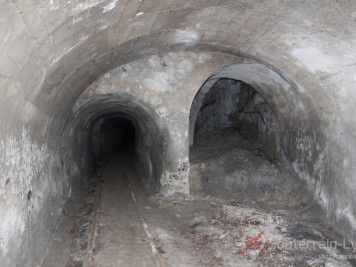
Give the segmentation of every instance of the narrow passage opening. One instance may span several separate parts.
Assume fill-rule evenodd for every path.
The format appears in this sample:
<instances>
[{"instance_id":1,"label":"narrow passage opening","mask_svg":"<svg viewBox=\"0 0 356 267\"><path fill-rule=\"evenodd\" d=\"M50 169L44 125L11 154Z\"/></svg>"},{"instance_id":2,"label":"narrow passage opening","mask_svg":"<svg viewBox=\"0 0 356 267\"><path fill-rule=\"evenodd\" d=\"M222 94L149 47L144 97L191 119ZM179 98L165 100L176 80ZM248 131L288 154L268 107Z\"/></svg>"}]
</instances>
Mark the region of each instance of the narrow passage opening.
<instances>
[{"instance_id":1,"label":"narrow passage opening","mask_svg":"<svg viewBox=\"0 0 356 267\"><path fill-rule=\"evenodd\" d=\"M190 150L191 169L190 174L190 190L194 193L199 193L233 199L248 204L252 202L273 208L291 208L303 204L305 200L303 183L292 172L288 172L277 160L277 124L274 114L267 101L257 90L248 84L241 81L229 78L221 78L213 80L208 80L197 94L192 105L192 111L195 110L196 114L193 137L193 144Z\"/></svg>"},{"instance_id":2,"label":"narrow passage opening","mask_svg":"<svg viewBox=\"0 0 356 267\"><path fill-rule=\"evenodd\" d=\"M92 141L93 151L96 157L99 158L111 156L117 154L126 154L130 156L134 155L136 142L136 134L135 127L131 121L127 119L118 117L114 117L106 120L100 120L94 125L93 130Z\"/></svg>"}]
</instances>

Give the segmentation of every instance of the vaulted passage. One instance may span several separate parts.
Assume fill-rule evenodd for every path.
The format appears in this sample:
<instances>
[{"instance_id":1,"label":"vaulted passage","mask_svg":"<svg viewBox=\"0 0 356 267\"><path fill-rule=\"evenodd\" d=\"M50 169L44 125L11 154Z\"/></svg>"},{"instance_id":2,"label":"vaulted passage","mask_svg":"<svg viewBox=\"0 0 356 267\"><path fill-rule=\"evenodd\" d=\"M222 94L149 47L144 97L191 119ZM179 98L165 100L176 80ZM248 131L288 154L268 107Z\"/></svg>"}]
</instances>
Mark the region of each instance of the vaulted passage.
<instances>
[{"instance_id":1,"label":"vaulted passage","mask_svg":"<svg viewBox=\"0 0 356 267\"><path fill-rule=\"evenodd\" d=\"M192 102L189 106L189 125L174 114L167 114L164 108L153 110L150 105L160 105L161 101L142 98L149 103L121 93L111 95L102 93L125 82L134 89L137 77L155 85L154 91L167 85L159 79L163 72L174 74L169 69L174 60L180 60L185 54L172 54L156 56L116 68L85 90L77 101L69 125L75 129L83 159L95 167L66 210L67 214L56 233L63 238L54 241L43 263L44 266L167 266L179 266L183 261L186 266L205 266L209 264L225 266L262 264L266 266L305 265L305 260L333 266L353 264L352 252L342 248L332 247L334 256L330 250L322 247L323 242L343 243L343 238L337 230L323 223L324 214L308 187L286 161L291 144L281 142L290 129L283 129L283 125L296 118L300 121L298 107L288 107L290 97L298 103L294 92L289 96L279 94L281 90L293 90L291 85L278 75L259 64L235 64L224 67L208 77L191 96ZM179 150L190 158L179 161L177 170L164 179L158 180L170 167L169 161ZM190 197L185 197L179 189L183 187L188 177ZM175 138L180 141L182 129L186 143L175 142ZM299 246L299 240L303 240L306 246ZM147 71L147 65L154 68ZM81 144L78 140L88 140ZM188 140L191 146L187 151ZM340 260L339 255L347 256ZM251 243L254 238L258 243Z\"/></svg>"},{"instance_id":2,"label":"vaulted passage","mask_svg":"<svg viewBox=\"0 0 356 267\"><path fill-rule=\"evenodd\" d=\"M232 79L218 79L215 83L207 92L203 87L202 92L198 93L196 100L201 102L200 109L195 122L194 131L194 140L199 139L199 136L209 133L217 133L230 128L235 130L243 137L250 140L259 141L260 145L259 149L264 151L270 160L275 160L277 155L277 143L276 145L277 123L274 115L266 101L254 88L243 82ZM193 106L199 105L194 103Z\"/></svg>"},{"instance_id":3,"label":"vaulted passage","mask_svg":"<svg viewBox=\"0 0 356 267\"><path fill-rule=\"evenodd\" d=\"M144 184L155 192L160 192L161 188L161 183L159 179L162 176L167 164L164 160L167 144L167 130L165 124L155 111L145 103L138 100L131 96L123 95L112 96L108 95L97 95L81 105L74 111L69 123L69 127L75 129L76 134L74 142L74 146L76 146L78 155L81 158L83 166L87 168L99 161L105 162L111 157L117 155L126 155L136 162L136 167Z\"/></svg>"},{"instance_id":4,"label":"vaulted passage","mask_svg":"<svg viewBox=\"0 0 356 267\"><path fill-rule=\"evenodd\" d=\"M325 1L155 0L150 1L82 0L70 1L30 0L0 1L0 245L0 266L237 266L313 266L355 266L356 218L356 104L356 49L356 1Z\"/></svg>"},{"instance_id":5,"label":"vaulted passage","mask_svg":"<svg viewBox=\"0 0 356 267\"><path fill-rule=\"evenodd\" d=\"M300 180L295 177L290 179L287 173L279 173L273 164L280 160L278 153L279 148L277 143L278 125L271 109L265 99L252 87L244 82L229 78L214 79L210 78L199 91L194 100L192 106L193 111L199 110L197 114L192 111L190 119L191 123L195 123L190 151L191 167L190 186L191 192L204 192L213 195L225 196L229 194L237 199L243 197L252 201L258 201L258 195L264 195L262 201L266 201L267 194L272 202L273 197L283 198L283 195L287 196L293 188L297 191L302 190L298 184ZM289 183L289 191L284 188L284 193L282 188L284 183ZM295 194L295 202L301 201ZM280 192L277 197L276 191Z\"/></svg>"}]
</instances>

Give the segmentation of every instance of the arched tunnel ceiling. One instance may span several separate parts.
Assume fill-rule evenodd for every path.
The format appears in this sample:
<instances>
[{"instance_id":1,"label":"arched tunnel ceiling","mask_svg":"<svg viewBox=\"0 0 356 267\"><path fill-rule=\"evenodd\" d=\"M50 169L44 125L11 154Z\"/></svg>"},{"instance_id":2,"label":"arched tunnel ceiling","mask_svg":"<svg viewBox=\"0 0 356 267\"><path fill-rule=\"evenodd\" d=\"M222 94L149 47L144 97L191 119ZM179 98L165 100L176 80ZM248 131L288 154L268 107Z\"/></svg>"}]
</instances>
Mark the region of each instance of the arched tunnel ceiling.
<instances>
[{"instance_id":1,"label":"arched tunnel ceiling","mask_svg":"<svg viewBox=\"0 0 356 267\"><path fill-rule=\"evenodd\" d=\"M68 133L75 128L68 127L65 132L62 127L70 121L73 105L86 88L108 71L122 65L160 53L187 50L199 53L216 51L228 57L250 59L249 63L261 63L282 77L307 100L319 120L309 122L297 129L287 129L287 134L281 137L283 152L301 178L308 182L316 198L322 205L329 217L354 240L356 240L356 208L355 204L356 142L356 89L356 1L339 0L312 1L260 0L256 1L238 0L66 0L0 0L0 137L2 176L12 182L0 188L6 192L0 211L4 221L0 230L5 239L0 242L0 248L6 252L1 260L13 261L8 255L15 255L18 266L39 262L34 258L46 251L47 229L56 229L56 223L62 214L59 208L64 199L71 195L72 186L86 173L84 138L79 144ZM164 177L162 187L175 192L188 192L189 148L184 128L166 127L172 137L168 142L173 144L166 149L159 135L155 136L160 150L151 150L148 145L146 151L153 152L153 162L163 162L165 166L158 165L152 177ZM199 85L185 84L192 94L194 90L215 73L207 67L199 76ZM178 124L188 128L188 110L183 114L172 116L173 125ZM27 191L39 194L31 213L27 213L31 202L26 201ZM89 121L99 114L83 113ZM117 109L112 105L112 112L123 112L122 108ZM239 62L231 62L227 65L219 66L218 70ZM53 210L57 211L51 219ZM42 224L46 229L38 228Z\"/></svg>"},{"instance_id":2,"label":"arched tunnel ceiling","mask_svg":"<svg viewBox=\"0 0 356 267\"><path fill-rule=\"evenodd\" d=\"M126 118L131 121L137 126L144 126L154 129L150 131L148 129L147 132L162 132L164 135L166 130L164 124L155 111L138 100L128 95L121 95L119 96L109 95L99 97L94 97L80 106L80 108L74 112L71 123L73 123L73 129L79 128L89 130L90 130L94 123L100 118L114 116Z\"/></svg>"},{"instance_id":3,"label":"arched tunnel ceiling","mask_svg":"<svg viewBox=\"0 0 356 267\"><path fill-rule=\"evenodd\" d=\"M133 60L143 55L176 49L217 50L254 58L277 70L284 76L306 89L312 98L317 97L318 106L324 107L335 94L327 89L337 83L345 89L335 97L340 97L347 101L352 91L348 90L355 77L343 73L350 73L355 67L356 52L353 48L355 43L356 29L351 26L355 19L355 5L353 1L338 3L331 1L326 2L284 1L224 1L219 0L207 1L93 1L25 1L15 0L1 3L1 20L4 52L1 56L0 75L2 84L7 84L10 89L3 93L7 101L14 97L13 90L25 91L24 97L33 103L23 106L11 105L15 108L25 109L26 114L30 113L28 109L40 109L50 116L68 111L84 88L107 70L125 62ZM326 94L319 94L320 89L324 90Z\"/></svg>"}]
</instances>

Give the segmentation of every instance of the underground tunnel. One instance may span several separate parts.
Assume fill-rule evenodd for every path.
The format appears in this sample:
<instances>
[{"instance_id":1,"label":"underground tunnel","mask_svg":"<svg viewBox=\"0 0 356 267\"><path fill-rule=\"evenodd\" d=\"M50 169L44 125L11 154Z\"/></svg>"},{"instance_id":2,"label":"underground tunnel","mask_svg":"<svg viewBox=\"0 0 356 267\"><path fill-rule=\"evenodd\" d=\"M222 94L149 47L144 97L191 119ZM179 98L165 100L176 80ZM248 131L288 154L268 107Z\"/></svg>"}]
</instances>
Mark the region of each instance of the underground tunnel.
<instances>
[{"instance_id":1,"label":"underground tunnel","mask_svg":"<svg viewBox=\"0 0 356 267\"><path fill-rule=\"evenodd\" d=\"M126 158L134 164L138 170L146 186L155 192L160 192L160 182L157 178L161 177L165 167L165 161L163 157L166 155L167 137L166 128L164 123L157 113L141 101L131 96L123 94L124 95L98 95L91 98L83 103L74 111L69 123L75 130L76 137L74 141L79 147L80 159L89 167L101 162L104 164L112 157L117 156Z\"/></svg>"},{"instance_id":2,"label":"underground tunnel","mask_svg":"<svg viewBox=\"0 0 356 267\"><path fill-rule=\"evenodd\" d=\"M95 123L92 130L92 149L96 159L113 154L123 153L127 153L128 155L133 154L135 146L135 128L131 121L127 119L122 118L118 117L113 117L107 119L100 122Z\"/></svg>"},{"instance_id":3,"label":"underground tunnel","mask_svg":"<svg viewBox=\"0 0 356 267\"><path fill-rule=\"evenodd\" d=\"M0 1L0 140L0 260L1 266L345 266L356 265L356 165L355 77L356 1L190 1L119 1L115 0L37 1Z\"/></svg>"},{"instance_id":4,"label":"underground tunnel","mask_svg":"<svg viewBox=\"0 0 356 267\"><path fill-rule=\"evenodd\" d=\"M218 188L222 189L222 196L229 191L236 193L241 189L246 193L250 194L260 187L259 182L263 182L265 186L270 182L275 183L276 181L269 181L270 177L266 174L262 177L257 173L248 169L224 166L224 170L233 168L235 170L243 171L241 174L248 177L242 177L238 174L232 181L230 175L223 172L208 176L220 167L216 166L207 171L205 164L209 157L214 158L227 155L235 148L242 148L248 150L253 151L255 156L261 157L263 154L268 161L275 162L277 149L276 138L277 127L274 115L265 99L252 87L243 82L229 78L219 78L217 79L210 79L205 83L196 96L192 105L192 110L199 110L198 113L191 113L191 123L195 123L191 139L190 159L192 164L192 175L190 177L190 185L191 191L201 190L205 188L212 195ZM226 164L237 164L237 162L228 158L224 158ZM254 168L258 168L258 164L254 161ZM198 177L194 176L196 172L200 173ZM238 192L240 198L243 192ZM239 151L235 156L239 156ZM247 156L240 155L242 158Z\"/></svg>"}]
</instances>

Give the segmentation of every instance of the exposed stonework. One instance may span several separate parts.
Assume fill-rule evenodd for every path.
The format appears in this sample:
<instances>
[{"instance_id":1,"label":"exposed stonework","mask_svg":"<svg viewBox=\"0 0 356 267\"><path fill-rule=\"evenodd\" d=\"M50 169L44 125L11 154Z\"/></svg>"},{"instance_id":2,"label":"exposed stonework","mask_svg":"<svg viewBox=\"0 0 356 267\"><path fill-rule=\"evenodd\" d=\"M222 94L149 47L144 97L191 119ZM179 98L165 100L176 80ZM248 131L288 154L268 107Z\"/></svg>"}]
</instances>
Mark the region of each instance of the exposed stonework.
<instances>
[{"instance_id":1,"label":"exposed stonework","mask_svg":"<svg viewBox=\"0 0 356 267\"><path fill-rule=\"evenodd\" d=\"M356 240L356 121L355 117L356 51L356 5L355 1L233 1L227 0L195 1L85 0L77 1L13 0L0 2L0 125L1 213L3 219L0 225L0 262L7 266L30 266L39 264L46 251L46 243L56 225L65 202L84 177L89 163L88 152L89 132L81 130L105 113L95 113L95 106L87 106L89 113L72 113L81 110L82 99L95 87L96 94L115 94L125 100L118 109L111 101L98 98L96 104L108 105L105 111L137 114L143 129L153 132L156 138L152 143L142 144L142 162L144 170L152 169L151 179L161 179L162 190L167 194L188 193L189 153L189 137L196 118L189 122L189 116L200 108L191 105L196 94L208 79L230 78L243 81L256 89L267 102L276 118L277 126L276 136L279 160L292 164L301 178L305 180L329 219L350 239ZM158 149L148 150L157 143Z\"/></svg>"},{"instance_id":2,"label":"exposed stonework","mask_svg":"<svg viewBox=\"0 0 356 267\"><path fill-rule=\"evenodd\" d=\"M188 52L180 52L163 55L157 55L123 65L111 71L104 75L85 90L74 105L75 110L80 109L81 106L91 99L106 96L124 97L126 95L134 99L134 101L141 101L156 112L160 119L167 129L167 135L165 137L166 152L163 159L164 171L163 175L159 180L164 194L169 195L176 193L189 193L189 187L188 177L189 171L189 155L188 140L189 136L188 121L191 103L196 93L199 89L200 83L206 76L211 74L211 69L222 66L213 62L220 56L219 54ZM143 134L149 139L154 136L149 131ZM200 69L208 65L210 65L208 70L200 73ZM226 64L233 60L224 55ZM130 110L120 112L129 116Z\"/></svg>"}]
</instances>

